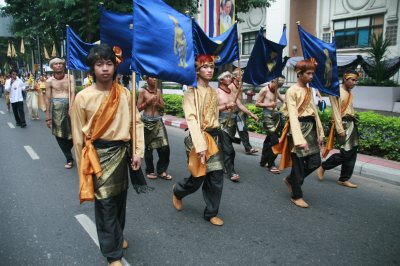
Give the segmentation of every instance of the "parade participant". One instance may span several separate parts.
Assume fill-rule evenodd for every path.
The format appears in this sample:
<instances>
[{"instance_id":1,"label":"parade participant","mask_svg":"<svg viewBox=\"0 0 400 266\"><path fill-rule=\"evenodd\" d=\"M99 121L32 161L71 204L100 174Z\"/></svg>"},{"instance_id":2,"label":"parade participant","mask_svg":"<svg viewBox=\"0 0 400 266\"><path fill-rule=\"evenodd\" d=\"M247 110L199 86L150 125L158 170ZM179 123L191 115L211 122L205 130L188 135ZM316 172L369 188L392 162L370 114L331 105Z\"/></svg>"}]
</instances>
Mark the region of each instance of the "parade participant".
<instances>
[{"instance_id":1,"label":"parade participant","mask_svg":"<svg viewBox=\"0 0 400 266\"><path fill-rule=\"evenodd\" d=\"M252 117L258 122L258 117L251 112L243 105L238 97L232 91L228 86L232 83L232 74L227 71L218 76L219 83L219 87L217 90L218 100L219 106L218 106L220 114L219 115L219 121L221 125L222 129L222 136L220 139L220 146L222 149L223 154L224 166L227 174L231 181L236 181L241 178L236 172L234 168L235 152L233 145L237 128L237 119L239 110Z\"/></svg>"},{"instance_id":2,"label":"parade participant","mask_svg":"<svg viewBox=\"0 0 400 266\"><path fill-rule=\"evenodd\" d=\"M143 111L142 116L142 120L144 124L145 146L145 157L147 178L154 179L158 177L167 180L171 180L172 176L166 172L170 161L170 151L167 133L165 126L162 119L162 112L164 108L164 102L161 95L161 91L156 88L157 79L152 77L144 77L148 85L139 90L139 95L137 104L139 111ZM158 154L157 171L155 172L153 161L153 150L156 149Z\"/></svg>"},{"instance_id":3,"label":"parade participant","mask_svg":"<svg viewBox=\"0 0 400 266\"><path fill-rule=\"evenodd\" d=\"M5 103L6 101L7 112L10 112L10 105L11 107L10 98L10 92L5 90ZM11 79L10 75L6 75L4 85L4 89L8 86L10 86Z\"/></svg>"},{"instance_id":4,"label":"parade participant","mask_svg":"<svg viewBox=\"0 0 400 266\"><path fill-rule=\"evenodd\" d=\"M284 102L284 97L279 92L279 88L283 86L285 79L284 75L278 78L274 79L266 86L261 90L256 101L256 106L263 108L263 129L266 133L266 137L264 141L263 146L262 154L260 162L260 166L263 167L267 166L270 172L276 174L280 173L279 169L275 166L275 160L277 156L273 153L272 148L275 145L279 143L279 133L282 127L282 119L277 107L278 99L282 102Z\"/></svg>"},{"instance_id":5,"label":"parade participant","mask_svg":"<svg viewBox=\"0 0 400 266\"><path fill-rule=\"evenodd\" d=\"M2 97L4 93L4 89L5 81L6 80L4 76L2 75L0 75L0 97Z\"/></svg>"},{"instance_id":6,"label":"parade participant","mask_svg":"<svg viewBox=\"0 0 400 266\"><path fill-rule=\"evenodd\" d=\"M19 78L17 76L17 71L13 69L10 73L11 75L11 79L6 82L5 86L5 90L9 93L9 97L12 108L16 123L16 125L22 127L20 128L25 128L26 126L25 114L24 112L23 97L22 93L25 89L25 85L23 81Z\"/></svg>"},{"instance_id":7,"label":"parade participant","mask_svg":"<svg viewBox=\"0 0 400 266\"><path fill-rule=\"evenodd\" d=\"M83 88L86 88L92 85L93 81L93 79L90 73L87 73L85 78L84 79L82 84Z\"/></svg>"},{"instance_id":8,"label":"parade participant","mask_svg":"<svg viewBox=\"0 0 400 266\"><path fill-rule=\"evenodd\" d=\"M34 78L31 73L27 81L26 93L27 93L26 103L28 108L28 110L32 120L39 120L39 116L38 107L39 107L38 102L38 93L36 89L36 83Z\"/></svg>"},{"instance_id":9,"label":"parade participant","mask_svg":"<svg viewBox=\"0 0 400 266\"><path fill-rule=\"evenodd\" d=\"M351 188L357 188L358 186L349 181L353 173L354 168L357 156L358 144L358 134L353 103L353 96L351 92L358 80L358 73L353 70L345 70L343 77L343 82L340 88L340 97L329 96L332 108L332 116L333 124L330 133L326 149L323 155L324 159L328 155L329 151L333 148L335 129L337 133L336 138L340 145L340 152L334 154L324 161L317 171L317 175L320 181L323 180L325 170L333 169L335 167L341 165L341 172L337 184Z\"/></svg>"},{"instance_id":10,"label":"parade participant","mask_svg":"<svg viewBox=\"0 0 400 266\"><path fill-rule=\"evenodd\" d=\"M132 128L131 121L131 98L129 90L115 83L117 60L114 51L107 44L101 44L92 48L86 60L93 74L93 84L87 89L80 91L77 95L72 111L72 118L73 136L78 169L80 177L80 201L95 200L95 218L98 237L101 251L111 265L122 265L123 249L128 248L128 243L124 238L123 230L125 226L126 204L128 184L128 173L127 160L130 149L131 132ZM140 168L144 145L143 127L138 110L136 110L135 123L136 127L135 152L129 163L131 168L136 171Z\"/></svg>"},{"instance_id":11,"label":"parade participant","mask_svg":"<svg viewBox=\"0 0 400 266\"><path fill-rule=\"evenodd\" d=\"M317 64L313 58L306 60L302 60L297 63L295 67L295 71L297 75L297 82L288 89L285 95L285 102L283 108L284 115L288 118L281 137L280 143L273 147L274 152L282 153L280 165L280 170L292 165L291 174L287 177L283 179L292 195L291 200L296 206L306 208L309 206L303 199L303 193L301 187L306 177L319 167L321 163L320 150L323 144L324 132L317 110L312 100L312 92L308 85L312 81ZM287 133L290 129L290 134Z\"/></svg>"},{"instance_id":12,"label":"parade participant","mask_svg":"<svg viewBox=\"0 0 400 266\"><path fill-rule=\"evenodd\" d=\"M247 115L242 111L240 111L237 118L238 132L241 142L245 148L246 154L253 154L258 152L258 150L253 148L251 144L250 145L249 135L246 123L247 117ZM241 80L242 76L240 68L236 68L233 72L232 78L232 82L228 87L230 90L236 94L239 93L239 97L240 101L243 101L242 93L241 88Z\"/></svg>"},{"instance_id":13,"label":"parade participant","mask_svg":"<svg viewBox=\"0 0 400 266\"><path fill-rule=\"evenodd\" d=\"M65 60L59 58L55 58L50 61L50 66L53 70L53 76L46 80L46 121L47 127L52 129L52 133L55 137L67 161L64 167L70 170L73 166L73 159L71 151L73 145L70 121L70 114L75 95L75 83L73 75L64 74L65 64Z\"/></svg>"},{"instance_id":14,"label":"parade participant","mask_svg":"<svg viewBox=\"0 0 400 266\"><path fill-rule=\"evenodd\" d=\"M197 88L189 87L183 98L183 108L188 126L190 135L185 138L185 145L188 158L188 166L191 173L190 177L186 178L173 186L173 206L179 211L183 209L182 199L186 196L195 192L202 186L203 196L206 206L204 213L204 219L215 225L219 226L223 225L223 220L217 217L223 188L223 170L222 155L217 146L220 130L220 126L218 120L218 100L216 91L208 85L214 73L214 58L209 55L198 55L196 58L197 84Z\"/></svg>"}]
</instances>

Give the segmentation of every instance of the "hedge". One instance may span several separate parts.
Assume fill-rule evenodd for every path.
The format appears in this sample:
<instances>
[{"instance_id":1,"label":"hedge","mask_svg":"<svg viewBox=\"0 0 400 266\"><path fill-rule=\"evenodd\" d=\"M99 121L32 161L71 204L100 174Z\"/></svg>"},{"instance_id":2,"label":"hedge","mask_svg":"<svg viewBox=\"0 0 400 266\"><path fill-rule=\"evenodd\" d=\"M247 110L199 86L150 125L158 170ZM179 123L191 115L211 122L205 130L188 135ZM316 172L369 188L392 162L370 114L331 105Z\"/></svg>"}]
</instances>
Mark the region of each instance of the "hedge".
<instances>
[{"instance_id":1,"label":"hedge","mask_svg":"<svg viewBox=\"0 0 400 266\"><path fill-rule=\"evenodd\" d=\"M359 152L364 154L381 157L392 160L400 161L400 117L387 116L381 115L372 111L366 112L358 112L358 129L360 134L359 145ZM179 117L184 117L182 106L182 95L162 95L165 102L165 113ZM248 130L259 133L263 133L261 124L262 114L262 109L257 107L253 104L246 104L246 107L260 118L259 123L256 123L254 119L250 118L247 121ZM320 113L320 118L324 127L325 135L328 136L331 124L331 109L327 108L324 113Z\"/></svg>"}]
</instances>

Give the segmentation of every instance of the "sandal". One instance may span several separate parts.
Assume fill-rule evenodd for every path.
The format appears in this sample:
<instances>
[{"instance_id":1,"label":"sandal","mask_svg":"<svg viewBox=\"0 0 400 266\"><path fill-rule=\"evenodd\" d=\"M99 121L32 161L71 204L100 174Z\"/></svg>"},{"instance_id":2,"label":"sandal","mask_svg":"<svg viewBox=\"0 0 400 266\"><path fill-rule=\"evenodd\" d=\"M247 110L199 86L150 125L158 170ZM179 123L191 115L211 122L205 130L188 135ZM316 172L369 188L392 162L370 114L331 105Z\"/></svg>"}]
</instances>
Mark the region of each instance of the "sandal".
<instances>
[{"instance_id":1,"label":"sandal","mask_svg":"<svg viewBox=\"0 0 400 266\"><path fill-rule=\"evenodd\" d=\"M158 175L159 178L166 180L171 180L172 178L172 176L171 175L166 173L167 172L163 172L163 173Z\"/></svg>"},{"instance_id":2,"label":"sandal","mask_svg":"<svg viewBox=\"0 0 400 266\"><path fill-rule=\"evenodd\" d=\"M71 169L73 167L73 163L71 160L70 162L66 162L68 163L64 165L65 169Z\"/></svg>"},{"instance_id":3,"label":"sandal","mask_svg":"<svg viewBox=\"0 0 400 266\"><path fill-rule=\"evenodd\" d=\"M280 171L277 167L273 166L269 168L269 171L272 173L276 174L280 174Z\"/></svg>"},{"instance_id":4,"label":"sandal","mask_svg":"<svg viewBox=\"0 0 400 266\"><path fill-rule=\"evenodd\" d=\"M154 173L147 173L147 178L152 179L157 179L157 175Z\"/></svg>"},{"instance_id":5,"label":"sandal","mask_svg":"<svg viewBox=\"0 0 400 266\"><path fill-rule=\"evenodd\" d=\"M253 154L258 152L258 150L253 148L251 149L246 151L247 154Z\"/></svg>"},{"instance_id":6,"label":"sandal","mask_svg":"<svg viewBox=\"0 0 400 266\"><path fill-rule=\"evenodd\" d=\"M232 174L230 178L231 181L235 182L239 180L240 178L241 177L237 174Z\"/></svg>"}]
</instances>

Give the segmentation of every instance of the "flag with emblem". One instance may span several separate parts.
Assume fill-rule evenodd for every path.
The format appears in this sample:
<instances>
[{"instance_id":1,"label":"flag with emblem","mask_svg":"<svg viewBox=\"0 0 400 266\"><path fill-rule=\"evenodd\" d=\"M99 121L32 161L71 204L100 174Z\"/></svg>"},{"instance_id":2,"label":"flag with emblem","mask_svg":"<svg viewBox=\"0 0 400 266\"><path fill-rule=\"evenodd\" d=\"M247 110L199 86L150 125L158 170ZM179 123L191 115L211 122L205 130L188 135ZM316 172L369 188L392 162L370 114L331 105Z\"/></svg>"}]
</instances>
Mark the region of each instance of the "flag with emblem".
<instances>
[{"instance_id":1,"label":"flag with emblem","mask_svg":"<svg viewBox=\"0 0 400 266\"><path fill-rule=\"evenodd\" d=\"M334 37L331 43L327 43L314 36L307 32L298 24L298 29L304 58L306 59L313 58L317 61L318 65L313 79L310 85L315 88L321 91L330 95L339 96L339 88L340 84L338 76L338 72L336 52L336 43Z\"/></svg>"}]
</instances>

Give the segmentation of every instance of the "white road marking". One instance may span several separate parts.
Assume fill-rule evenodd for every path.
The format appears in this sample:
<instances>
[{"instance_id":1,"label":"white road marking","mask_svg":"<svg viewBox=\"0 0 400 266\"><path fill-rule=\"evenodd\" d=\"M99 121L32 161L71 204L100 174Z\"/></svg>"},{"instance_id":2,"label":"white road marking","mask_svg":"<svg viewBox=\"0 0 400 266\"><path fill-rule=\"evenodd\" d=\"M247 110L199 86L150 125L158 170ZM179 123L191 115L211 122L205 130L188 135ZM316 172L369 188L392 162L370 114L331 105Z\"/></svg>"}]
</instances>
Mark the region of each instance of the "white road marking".
<instances>
[{"instance_id":1,"label":"white road marking","mask_svg":"<svg viewBox=\"0 0 400 266\"><path fill-rule=\"evenodd\" d=\"M4 111L0 111L0 113L4 115L6 113Z\"/></svg>"},{"instance_id":2,"label":"white road marking","mask_svg":"<svg viewBox=\"0 0 400 266\"><path fill-rule=\"evenodd\" d=\"M37 154L33 149L32 147L28 146L24 146L25 149L32 159L33 160L37 160L41 158L37 155Z\"/></svg>"},{"instance_id":3,"label":"white road marking","mask_svg":"<svg viewBox=\"0 0 400 266\"><path fill-rule=\"evenodd\" d=\"M79 215L74 216L89 235L98 247L99 247L98 237L97 234L96 227L94 223L87 215L83 214L79 214ZM125 258L122 258L122 264L125 266L130 266L130 265L126 260Z\"/></svg>"},{"instance_id":4,"label":"white road marking","mask_svg":"<svg viewBox=\"0 0 400 266\"><path fill-rule=\"evenodd\" d=\"M11 122L7 122L8 126L11 128L15 128L15 127Z\"/></svg>"}]
</instances>

